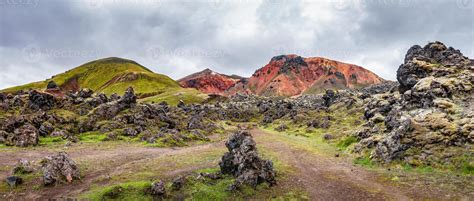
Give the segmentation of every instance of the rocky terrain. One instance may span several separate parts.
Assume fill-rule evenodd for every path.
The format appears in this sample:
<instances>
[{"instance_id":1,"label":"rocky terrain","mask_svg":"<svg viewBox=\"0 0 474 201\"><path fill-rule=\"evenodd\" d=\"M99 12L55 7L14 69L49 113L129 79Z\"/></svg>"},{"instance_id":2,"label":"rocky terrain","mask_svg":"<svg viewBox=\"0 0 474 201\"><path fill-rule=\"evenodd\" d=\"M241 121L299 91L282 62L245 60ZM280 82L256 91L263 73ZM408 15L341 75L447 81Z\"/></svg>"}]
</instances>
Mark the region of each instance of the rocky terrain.
<instances>
[{"instance_id":1,"label":"rocky terrain","mask_svg":"<svg viewBox=\"0 0 474 201\"><path fill-rule=\"evenodd\" d=\"M293 55L276 57L266 66L255 73L246 84L248 93L238 93L229 97L218 97L199 104L180 101L175 106L164 102L142 102L134 87L127 88L121 96L85 88L63 93L62 84L52 80L41 89L0 93L0 149L15 151L3 153L20 157L23 172L10 172L11 166L0 166L8 170L4 175L10 186L40 182L47 186L53 183L70 196L77 196L89 191L92 184L101 183L113 186L92 195L91 199L119 199L128 194L174 199L196 197L208 189L213 189L206 196L214 196L268 199L272 197L304 199L322 197L370 199L440 199L439 195L428 191L411 192L419 188L404 171L414 169L438 171L443 173L429 178L440 178L444 175L457 174L442 182L449 182L454 189L438 186L438 182L424 182L443 195L442 199L473 199L472 188L461 186L472 186L474 126L473 100L474 96L474 63L460 52L439 42L432 42L423 47L412 46L397 73L398 82L385 81L374 74L359 67L320 58L303 58ZM40 187L40 196L27 187L17 191L0 187L6 199L27 192L25 198L49 198L62 195L51 187ZM372 180L376 175L348 164L346 159L351 159L355 164L384 168L382 175L391 175L388 183ZM43 154L34 151L49 146L59 146L61 151L70 149L81 162L76 162L66 153ZM101 152L118 153L110 163L116 166L94 171L105 164L96 164ZM76 150L88 149L95 144L112 146L113 152L101 151L88 153L92 158L85 158ZM31 170L26 160L41 161L42 171ZM186 157L185 163L176 165L174 170L166 169L159 164L175 163ZM334 183L334 175L351 180L346 183ZM98 176L111 170L116 175L99 180ZM61 185L77 185L76 191L61 189ZM212 84L207 90L217 90L221 86ZM82 176L77 172L80 167L87 167ZM308 92L323 89L323 93L313 94ZM0 161L0 165L10 164L14 161ZM256 150L263 146L262 158ZM364 189L380 189L375 194ZM85 178L83 185L73 183ZM130 149L113 148L116 144ZM319 171L327 171L334 174L329 176ZM424 176L416 174L411 177L420 179ZM332 154L329 159L320 152ZM398 168L402 175L393 175ZM166 147L185 147L176 150ZM315 190L319 185L324 191ZM129 184L137 180L145 182ZM292 195L280 194L292 191ZM346 174L357 170L355 175ZM156 148L148 149L140 146Z\"/></svg>"},{"instance_id":2,"label":"rocky terrain","mask_svg":"<svg viewBox=\"0 0 474 201\"><path fill-rule=\"evenodd\" d=\"M223 95L225 91L234 86L238 83L245 82L247 79L236 75L231 76L215 72L209 69L204 70L190 75L183 78L178 81L182 87L187 88L193 88L197 89L202 92L208 94L212 94Z\"/></svg>"}]
</instances>

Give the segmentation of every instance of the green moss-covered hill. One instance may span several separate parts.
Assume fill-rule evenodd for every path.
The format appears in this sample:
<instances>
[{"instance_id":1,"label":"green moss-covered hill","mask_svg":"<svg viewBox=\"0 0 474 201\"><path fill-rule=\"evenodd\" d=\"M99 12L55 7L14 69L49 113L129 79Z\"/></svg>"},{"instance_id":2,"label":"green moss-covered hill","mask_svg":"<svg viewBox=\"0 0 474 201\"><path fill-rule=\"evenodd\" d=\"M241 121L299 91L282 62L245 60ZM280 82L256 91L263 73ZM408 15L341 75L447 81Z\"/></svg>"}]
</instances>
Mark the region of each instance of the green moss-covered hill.
<instances>
[{"instance_id":1,"label":"green moss-covered hill","mask_svg":"<svg viewBox=\"0 0 474 201\"><path fill-rule=\"evenodd\" d=\"M110 95L114 93L123 94L130 85L134 88L136 94L141 98L152 98L166 101L166 97L174 93L187 96L188 102L200 102L204 97L196 91L183 89L177 82L165 75L155 73L134 61L125 59L112 57L89 62L64 73L56 75L49 79L42 81L14 87L2 90L0 92L10 93L22 90L37 89L42 90L46 89L48 82L53 81L59 86L62 91L76 91L82 88L89 88L96 92L101 92ZM161 95L165 96L162 99ZM175 102L173 99L171 102Z\"/></svg>"}]
</instances>

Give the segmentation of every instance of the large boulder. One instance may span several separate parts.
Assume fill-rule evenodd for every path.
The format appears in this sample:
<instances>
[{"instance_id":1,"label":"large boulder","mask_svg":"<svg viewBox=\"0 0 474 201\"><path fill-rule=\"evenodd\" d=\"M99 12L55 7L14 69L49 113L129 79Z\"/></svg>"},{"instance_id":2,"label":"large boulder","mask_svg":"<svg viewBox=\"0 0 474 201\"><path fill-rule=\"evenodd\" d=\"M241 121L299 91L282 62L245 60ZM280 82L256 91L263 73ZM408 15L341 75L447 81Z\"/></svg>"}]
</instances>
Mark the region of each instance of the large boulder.
<instances>
[{"instance_id":1,"label":"large boulder","mask_svg":"<svg viewBox=\"0 0 474 201\"><path fill-rule=\"evenodd\" d=\"M327 90L325 94L323 96L324 103L322 104L326 107L330 107L337 97L336 98L336 93L332 90Z\"/></svg>"},{"instance_id":2,"label":"large boulder","mask_svg":"<svg viewBox=\"0 0 474 201\"><path fill-rule=\"evenodd\" d=\"M46 88L49 89L58 89L58 85L53 81L49 81Z\"/></svg>"},{"instance_id":3,"label":"large boulder","mask_svg":"<svg viewBox=\"0 0 474 201\"><path fill-rule=\"evenodd\" d=\"M470 65L471 61L458 50L451 47L447 48L442 42L432 42L422 48L417 45L410 48L406 54L405 61L399 68L397 72L397 79L400 83L399 90L401 94L409 90L417 84L419 80L420 80L431 75L436 77L454 73L467 65Z\"/></svg>"},{"instance_id":4,"label":"large boulder","mask_svg":"<svg viewBox=\"0 0 474 201\"><path fill-rule=\"evenodd\" d=\"M136 103L137 98L132 87L129 87L126 91L124 95L118 101L119 104L123 105L123 107L129 107L134 104Z\"/></svg>"},{"instance_id":5,"label":"large boulder","mask_svg":"<svg viewBox=\"0 0 474 201\"><path fill-rule=\"evenodd\" d=\"M23 179L21 177L15 176L10 176L6 178L6 181L9 186L13 188L14 188L22 184L23 183Z\"/></svg>"},{"instance_id":6,"label":"large boulder","mask_svg":"<svg viewBox=\"0 0 474 201\"><path fill-rule=\"evenodd\" d=\"M375 158L376 158L383 162L389 162L393 160L398 158L403 152L407 150L410 146L409 144L402 143L402 139L412 130L411 123L411 119L406 117L402 117L400 121L399 126L390 132L382 141L378 143L373 153Z\"/></svg>"},{"instance_id":7,"label":"large boulder","mask_svg":"<svg viewBox=\"0 0 474 201\"><path fill-rule=\"evenodd\" d=\"M44 137L50 135L54 130L55 129L53 125L49 122L46 122L42 123L39 129L39 134Z\"/></svg>"},{"instance_id":8,"label":"large boulder","mask_svg":"<svg viewBox=\"0 0 474 201\"><path fill-rule=\"evenodd\" d=\"M66 182L71 183L75 179L80 179L80 172L78 167L76 163L70 158L68 154L64 152L57 153L59 154L49 156L42 160L42 164L43 180L44 185L50 185L58 183L62 183Z\"/></svg>"},{"instance_id":9,"label":"large boulder","mask_svg":"<svg viewBox=\"0 0 474 201\"><path fill-rule=\"evenodd\" d=\"M266 182L272 185L276 184L275 176L276 174L273 168L273 163L268 160L262 160L258 155L256 144L251 135L248 131L239 131L231 136L226 143L229 152L224 154L220 163L219 164L221 171L221 173L226 174L233 175L236 179L235 183L228 187L232 190L237 189L245 183L254 187L261 183Z\"/></svg>"},{"instance_id":10,"label":"large boulder","mask_svg":"<svg viewBox=\"0 0 474 201\"><path fill-rule=\"evenodd\" d=\"M397 72L397 78L400 84L398 92L393 90L387 91L385 93L368 96L366 101L364 117L368 121L359 132L354 134L360 141L355 147L354 151L358 152L364 149L372 149L372 158L382 162L390 162L394 160L400 160L413 165L461 166L456 158L472 147L472 138L474 131L471 112L472 108L471 104L474 99L474 67L471 60L463 56L460 51L450 47L448 48L440 42L427 43L426 47L414 46L408 51L404 62Z\"/></svg>"},{"instance_id":11,"label":"large boulder","mask_svg":"<svg viewBox=\"0 0 474 201\"><path fill-rule=\"evenodd\" d=\"M94 110L92 114L87 121L90 122L94 122L99 120L110 119L114 117L122 111L131 107L135 106L137 98L134 93L133 87L129 87L131 88L128 88L123 97L116 101L114 101L104 104L101 105Z\"/></svg>"},{"instance_id":12,"label":"large boulder","mask_svg":"<svg viewBox=\"0 0 474 201\"><path fill-rule=\"evenodd\" d=\"M166 196L166 187L164 182L163 181L160 181L152 183L151 190L150 194L154 196L155 197L162 197Z\"/></svg>"},{"instance_id":13,"label":"large boulder","mask_svg":"<svg viewBox=\"0 0 474 201\"><path fill-rule=\"evenodd\" d=\"M26 174L31 173L35 170L31 163L27 160L22 159L18 161L18 162L14 167L12 171L13 174Z\"/></svg>"},{"instance_id":14,"label":"large boulder","mask_svg":"<svg viewBox=\"0 0 474 201\"><path fill-rule=\"evenodd\" d=\"M39 140L39 133L37 129L33 126L31 124L27 123L20 127L15 129L12 133L8 133L4 132L4 134L0 134L1 135L6 135L4 142L6 145L13 146L23 147L34 146L38 144Z\"/></svg>"},{"instance_id":15,"label":"large boulder","mask_svg":"<svg viewBox=\"0 0 474 201\"><path fill-rule=\"evenodd\" d=\"M77 97L84 99L89 98L93 95L94 91L93 93L93 90L86 88L84 88L77 92Z\"/></svg>"},{"instance_id":16,"label":"large boulder","mask_svg":"<svg viewBox=\"0 0 474 201\"><path fill-rule=\"evenodd\" d=\"M29 93L29 107L34 110L40 110L38 109L48 110L54 107L55 103L55 99L53 95L47 93L43 93L35 90L31 90Z\"/></svg>"},{"instance_id":17,"label":"large boulder","mask_svg":"<svg viewBox=\"0 0 474 201\"><path fill-rule=\"evenodd\" d=\"M3 101L7 100L7 96L5 94L1 93L0 94L0 103L5 102Z\"/></svg>"}]
</instances>

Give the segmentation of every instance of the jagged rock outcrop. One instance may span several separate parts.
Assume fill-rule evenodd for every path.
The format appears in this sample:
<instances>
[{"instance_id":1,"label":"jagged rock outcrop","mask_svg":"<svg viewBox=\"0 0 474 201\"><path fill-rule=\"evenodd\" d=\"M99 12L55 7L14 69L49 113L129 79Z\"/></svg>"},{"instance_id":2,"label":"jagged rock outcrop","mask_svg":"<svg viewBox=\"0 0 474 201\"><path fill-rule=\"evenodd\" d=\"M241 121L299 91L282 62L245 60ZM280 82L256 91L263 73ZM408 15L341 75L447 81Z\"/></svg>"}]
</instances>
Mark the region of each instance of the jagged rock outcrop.
<instances>
[{"instance_id":1,"label":"jagged rock outcrop","mask_svg":"<svg viewBox=\"0 0 474 201\"><path fill-rule=\"evenodd\" d=\"M135 96L133 88L130 87L120 99L116 101L107 103L108 104L103 104L98 107L91 116L94 120L97 120L110 119L116 116L117 114L125 109L133 107L136 103L137 97Z\"/></svg>"},{"instance_id":2,"label":"jagged rock outcrop","mask_svg":"<svg viewBox=\"0 0 474 201\"><path fill-rule=\"evenodd\" d=\"M35 169L34 168L30 162L30 161L22 159L18 161L18 162L14 167L12 171L13 174L26 174L34 172Z\"/></svg>"},{"instance_id":3,"label":"jagged rock outcrop","mask_svg":"<svg viewBox=\"0 0 474 201\"><path fill-rule=\"evenodd\" d=\"M150 194L157 198L166 196L166 187L164 182L160 180L161 181L154 182L151 187Z\"/></svg>"},{"instance_id":4,"label":"jagged rock outcrop","mask_svg":"<svg viewBox=\"0 0 474 201\"><path fill-rule=\"evenodd\" d=\"M405 63L400 66L397 72L397 79L400 84L400 92L403 93L411 89L422 79L429 76L440 77L452 74L456 74L457 70L467 69L471 62L468 58L463 56L461 52L451 47L447 48L443 43L439 42L428 43L423 49L420 46L416 45L410 48L407 53L405 59Z\"/></svg>"},{"instance_id":5,"label":"jagged rock outcrop","mask_svg":"<svg viewBox=\"0 0 474 201\"><path fill-rule=\"evenodd\" d=\"M262 160L258 155L256 144L251 135L248 131L240 131L233 134L226 143L229 152L225 153L222 157L222 159L219 165L222 173L233 175L236 179L235 183L229 187L232 190L238 189L241 185L247 184L255 187L261 183L266 182L272 185L276 184L275 176L276 174L273 168L273 162L266 160Z\"/></svg>"},{"instance_id":6,"label":"jagged rock outcrop","mask_svg":"<svg viewBox=\"0 0 474 201\"><path fill-rule=\"evenodd\" d=\"M17 128L12 132L14 133L9 133L0 131L0 135L4 136L0 138L3 138L4 144L11 146L25 147L38 145L39 139L39 133L37 129L33 126L27 123L22 126ZM1 143L2 139L0 139Z\"/></svg>"},{"instance_id":7,"label":"jagged rock outcrop","mask_svg":"<svg viewBox=\"0 0 474 201\"><path fill-rule=\"evenodd\" d=\"M53 95L47 93L43 93L35 90L31 90L29 93L29 107L34 110L38 110L40 109L47 110L52 108L55 104L55 99Z\"/></svg>"},{"instance_id":8,"label":"jagged rock outcrop","mask_svg":"<svg viewBox=\"0 0 474 201\"><path fill-rule=\"evenodd\" d=\"M400 85L398 91L391 90L382 94L371 96L365 109L365 117L368 121L365 127L355 135L361 140L356 147L356 152L364 148L373 148L372 157L383 162L390 162L394 160L402 160L412 165L435 164L452 164L464 157L465 151L471 149L474 141L474 120L472 119L474 115L472 103L474 99L474 67L470 59L464 57L460 51L451 47L447 48L442 42L431 42L424 47L414 46L408 50L405 60L397 72L397 79Z\"/></svg>"},{"instance_id":9,"label":"jagged rock outcrop","mask_svg":"<svg viewBox=\"0 0 474 201\"><path fill-rule=\"evenodd\" d=\"M43 177L43 181L44 185L51 185L57 183L62 183L66 182L71 183L75 179L80 180L80 172L78 167L76 163L70 158L68 154L64 152L60 152L59 154L53 155L47 157L41 161L42 167Z\"/></svg>"}]
</instances>

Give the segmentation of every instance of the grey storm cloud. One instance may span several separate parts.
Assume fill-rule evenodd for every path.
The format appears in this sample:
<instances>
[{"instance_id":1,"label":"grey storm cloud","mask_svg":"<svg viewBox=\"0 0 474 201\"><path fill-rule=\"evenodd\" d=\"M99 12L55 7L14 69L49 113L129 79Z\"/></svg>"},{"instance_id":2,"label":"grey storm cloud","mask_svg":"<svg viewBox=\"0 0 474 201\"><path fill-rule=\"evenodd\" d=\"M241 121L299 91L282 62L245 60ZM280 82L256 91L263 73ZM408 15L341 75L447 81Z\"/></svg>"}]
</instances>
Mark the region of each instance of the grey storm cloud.
<instances>
[{"instance_id":1,"label":"grey storm cloud","mask_svg":"<svg viewBox=\"0 0 474 201\"><path fill-rule=\"evenodd\" d=\"M267 63L273 56L283 54L298 54L304 57L321 56L363 66L388 79L395 80L395 74L408 48L416 44L423 45L430 41L441 41L460 50L468 57L474 57L474 0L254 0L66 0L0 0L0 89L45 79L91 60L114 56L135 60L156 72L168 75L176 79L205 68L210 68L223 73L250 76L254 71Z\"/></svg>"}]
</instances>

